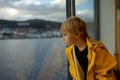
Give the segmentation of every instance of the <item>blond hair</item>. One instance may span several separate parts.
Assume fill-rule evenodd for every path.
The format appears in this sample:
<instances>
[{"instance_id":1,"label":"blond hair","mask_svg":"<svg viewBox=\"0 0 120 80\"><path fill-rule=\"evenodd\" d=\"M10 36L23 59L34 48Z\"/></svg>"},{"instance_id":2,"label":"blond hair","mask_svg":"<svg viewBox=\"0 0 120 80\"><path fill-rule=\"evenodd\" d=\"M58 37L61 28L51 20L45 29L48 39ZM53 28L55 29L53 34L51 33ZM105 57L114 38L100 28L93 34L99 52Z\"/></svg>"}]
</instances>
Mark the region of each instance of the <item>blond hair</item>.
<instances>
[{"instance_id":1,"label":"blond hair","mask_svg":"<svg viewBox=\"0 0 120 80\"><path fill-rule=\"evenodd\" d=\"M87 27L85 22L79 18L74 16L68 18L67 19L61 26L61 30L60 28L61 32L66 31L64 32L68 32L75 35L76 35L80 33L82 35L80 35L83 40L86 40L87 37L89 37L87 31Z\"/></svg>"}]
</instances>

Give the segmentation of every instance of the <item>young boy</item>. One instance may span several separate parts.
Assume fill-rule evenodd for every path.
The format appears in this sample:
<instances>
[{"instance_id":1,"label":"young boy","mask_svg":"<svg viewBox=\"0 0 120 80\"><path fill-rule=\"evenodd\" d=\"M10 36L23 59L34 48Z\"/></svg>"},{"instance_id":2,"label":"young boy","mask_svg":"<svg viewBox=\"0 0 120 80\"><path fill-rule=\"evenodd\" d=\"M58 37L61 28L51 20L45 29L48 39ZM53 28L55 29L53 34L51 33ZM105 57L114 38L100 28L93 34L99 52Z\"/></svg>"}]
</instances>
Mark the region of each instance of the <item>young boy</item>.
<instances>
[{"instance_id":1,"label":"young boy","mask_svg":"<svg viewBox=\"0 0 120 80\"><path fill-rule=\"evenodd\" d=\"M70 17L62 24L61 29L61 30L63 37L63 41L66 43L68 47L66 49L66 55L68 60L69 66L69 71L72 78L72 80L115 80L115 79L114 75L113 70L115 67L117 63L115 59L109 52L102 42L100 41L94 40L89 37L87 32L86 23L82 20L80 18L76 17L72 16L74 17Z\"/></svg>"}]
</instances>

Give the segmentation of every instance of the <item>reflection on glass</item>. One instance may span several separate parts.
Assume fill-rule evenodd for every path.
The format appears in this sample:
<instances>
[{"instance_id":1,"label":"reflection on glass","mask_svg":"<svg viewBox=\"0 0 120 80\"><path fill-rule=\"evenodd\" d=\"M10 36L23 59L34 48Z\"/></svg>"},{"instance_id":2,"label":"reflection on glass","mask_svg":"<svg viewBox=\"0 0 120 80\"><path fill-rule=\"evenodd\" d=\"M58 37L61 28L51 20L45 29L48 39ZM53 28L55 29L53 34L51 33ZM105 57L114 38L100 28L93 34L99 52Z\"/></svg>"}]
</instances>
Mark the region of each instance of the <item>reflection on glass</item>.
<instances>
[{"instance_id":1,"label":"reflection on glass","mask_svg":"<svg viewBox=\"0 0 120 80\"><path fill-rule=\"evenodd\" d=\"M76 16L80 17L82 19L86 22L89 36L93 37L91 38L96 38L96 35L99 34L95 32L96 30L96 29L94 25L94 0L76 0Z\"/></svg>"}]
</instances>

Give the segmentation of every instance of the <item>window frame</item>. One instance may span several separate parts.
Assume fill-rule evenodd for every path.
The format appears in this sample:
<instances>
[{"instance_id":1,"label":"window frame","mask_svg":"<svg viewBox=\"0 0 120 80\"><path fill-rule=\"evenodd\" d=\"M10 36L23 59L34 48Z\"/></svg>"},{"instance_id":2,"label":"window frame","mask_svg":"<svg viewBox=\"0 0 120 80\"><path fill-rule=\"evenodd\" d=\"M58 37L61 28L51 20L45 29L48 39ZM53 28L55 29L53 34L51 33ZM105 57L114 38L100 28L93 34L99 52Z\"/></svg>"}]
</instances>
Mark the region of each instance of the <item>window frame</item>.
<instances>
[{"instance_id":1,"label":"window frame","mask_svg":"<svg viewBox=\"0 0 120 80\"><path fill-rule=\"evenodd\" d=\"M99 0L93 0L94 2L94 25L96 29L97 34L96 35L96 39L98 39L99 41L100 37L100 30L99 25L100 27L99 17L100 13L99 15L100 12L99 7ZM71 16L76 16L75 2L75 0L66 0L66 18L70 17Z\"/></svg>"}]
</instances>

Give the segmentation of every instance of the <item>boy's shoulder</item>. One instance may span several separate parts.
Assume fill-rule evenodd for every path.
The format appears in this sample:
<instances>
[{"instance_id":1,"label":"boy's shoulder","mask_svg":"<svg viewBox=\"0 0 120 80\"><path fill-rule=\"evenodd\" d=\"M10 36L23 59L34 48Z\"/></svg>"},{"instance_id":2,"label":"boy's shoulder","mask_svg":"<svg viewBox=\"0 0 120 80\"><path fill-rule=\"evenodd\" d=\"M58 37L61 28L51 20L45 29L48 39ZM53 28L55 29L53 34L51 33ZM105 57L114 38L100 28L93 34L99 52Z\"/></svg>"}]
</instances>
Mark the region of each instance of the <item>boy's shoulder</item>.
<instances>
[{"instance_id":1,"label":"boy's shoulder","mask_svg":"<svg viewBox=\"0 0 120 80\"><path fill-rule=\"evenodd\" d=\"M95 39L91 38L88 40L90 41L92 45L95 45L100 41Z\"/></svg>"},{"instance_id":2,"label":"boy's shoulder","mask_svg":"<svg viewBox=\"0 0 120 80\"><path fill-rule=\"evenodd\" d=\"M90 38L89 40L94 48L94 49L99 48L106 49L105 45L99 40L94 39Z\"/></svg>"}]
</instances>

